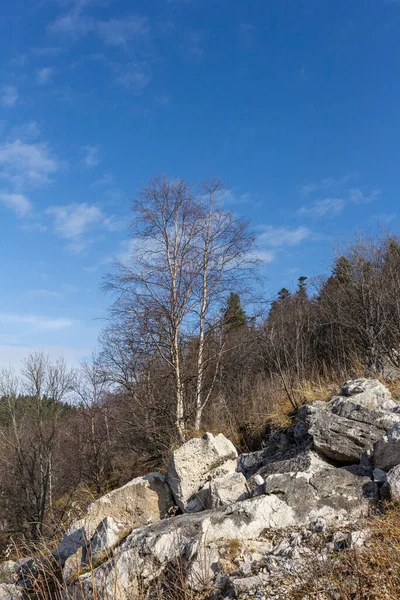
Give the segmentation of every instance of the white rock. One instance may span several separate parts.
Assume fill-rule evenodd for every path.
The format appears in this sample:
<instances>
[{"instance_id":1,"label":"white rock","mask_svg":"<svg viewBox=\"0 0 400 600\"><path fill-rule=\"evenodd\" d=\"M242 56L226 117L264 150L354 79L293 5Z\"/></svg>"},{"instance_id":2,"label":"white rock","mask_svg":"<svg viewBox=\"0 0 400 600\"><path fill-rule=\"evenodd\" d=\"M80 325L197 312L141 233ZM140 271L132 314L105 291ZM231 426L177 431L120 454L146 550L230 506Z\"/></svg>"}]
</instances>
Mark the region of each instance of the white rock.
<instances>
[{"instance_id":1,"label":"white rock","mask_svg":"<svg viewBox=\"0 0 400 600\"><path fill-rule=\"evenodd\" d=\"M216 508L222 506L226 506L247 499L249 495L245 477L242 473L234 473L232 474L227 474L222 477L216 478L210 481L209 486L210 493L209 500L207 504L207 508Z\"/></svg>"},{"instance_id":2,"label":"white rock","mask_svg":"<svg viewBox=\"0 0 400 600\"><path fill-rule=\"evenodd\" d=\"M203 509L206 503L207 492L199 493L208 479L209 472L220 466L227 461L237 458L237 451L231 442L222 434L215 436L207 432L202 438L191 439L172 453L167 470L166 480L172 491L178 505L184 512L196 512Z\"/></svg>"},{"instance_id":3,"label":"white rock","mask_svg":"<svg viewBox=\"0 0 400 600\"><path fill-rule=\"evenodd\" d=\"M376 379L371 379L361 378L359 379L346 381L341 390L340 396L348 398L349 397L353 397L356 402L369 408L382 408L388 410L392 409L398 406L398 403L393 400L390 391L381 383Z\"/></svg>"},{"instance_id":4,"label":"white rock","mask_svg":"<svg viewBox=\"0 0 400 600\"><path fill-rule=\"evenodd\" d=\"M122 487L114 490L95 501L88 508L85 517L75 522L67 532L54 554L59 557L62 562L75 553L78 548L89 543L100 523L109 516L121 526L121 532L124 528L126 533L139 526L158 521L166 516L173 503L171 493L165 479L160 473L154 472L142 477L135 478Z\"/></svg>"}]
</instances>

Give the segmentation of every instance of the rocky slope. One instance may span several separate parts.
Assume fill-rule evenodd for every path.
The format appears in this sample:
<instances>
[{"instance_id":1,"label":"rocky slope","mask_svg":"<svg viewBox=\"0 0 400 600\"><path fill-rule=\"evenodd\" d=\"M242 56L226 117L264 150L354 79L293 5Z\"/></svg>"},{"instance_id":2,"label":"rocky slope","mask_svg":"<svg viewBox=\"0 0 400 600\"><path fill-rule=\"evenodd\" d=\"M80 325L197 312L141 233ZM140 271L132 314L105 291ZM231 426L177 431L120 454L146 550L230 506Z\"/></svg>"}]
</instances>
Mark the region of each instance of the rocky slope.
<instances>
[{"instance_id":1,"label":"rocky slope","mask_svg":"<svg viewBox=\"0 0 400 600\"><path fill-rule=\"evenodd\" d=\"M346 383L339 394L327 403L317 402L300 408L293 427L283 433L276 434L266 448L254 453L238 455L232 443L222 435L205 434L202 438L190 440L172 453L166 475L154 473L136 479L91 504L84 518L73 524L51 556L45 559L33 559L4 563L0 600L34 596L35 585L50 567L57 575L63 600L126 600L138 597L151 597L152 589L160 585L166 590L173 585L197 591L206 590L209 597L289 599L297 578L310 577L310 565L317 560L323 561L329 553L354 545L362 545L369 535L364 521L384 498L400 499L400 404L391 398L389 391L376 380L361 379Z\"/></svg>"}]
</instances>

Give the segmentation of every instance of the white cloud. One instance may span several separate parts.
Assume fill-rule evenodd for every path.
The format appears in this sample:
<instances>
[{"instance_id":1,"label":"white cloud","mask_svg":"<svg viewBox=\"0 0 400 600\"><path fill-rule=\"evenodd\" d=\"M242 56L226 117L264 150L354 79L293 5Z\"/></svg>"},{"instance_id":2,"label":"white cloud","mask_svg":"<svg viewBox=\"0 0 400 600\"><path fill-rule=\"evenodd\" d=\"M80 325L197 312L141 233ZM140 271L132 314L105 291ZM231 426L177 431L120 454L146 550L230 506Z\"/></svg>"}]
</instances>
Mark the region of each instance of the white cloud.
<instances>
[{"instance_id":1,"label":"white cloud","mask_svg":"<svg viewBox=\"0 0 400 600\"><path fill-rule=\"evenodd\" d=\"M319 181L309 183L300 187L300 192L304 195L308 195L313 192L325 189L329 189L338 186L344 185L350 180L354 178L354 174L349 174L339 178L329 177Z\"/></svg>"},{"instance_id":2,"label":"white cloud","mask_svg":"<svg viewBox=\"0 0 400 600\"><path fill-rule=\"evenodd\" d=\"M234 205L245 204L252 200L251 195L247 193L237 195L231 188L226 190L222 190L218 195L220 201L224 204Z\"/></svg>"},{"instance_id":3,"label":"white cloud","mask_svg":"<svg viewBox=\"0 0 400 600\"><path fill-rule=\"evenodd\" d=\"M271 225L267 225L262 227L264 231L258 237L258 242L260 246L274 247L287 246L294 246L311 237L311 231L306 227L302 226L292 229L282 226L275 227Z\"/></svg>"},{"instance_id":4,"label":"white cloud","mask_svg":"<svg viewBox=\"0 0 400 600\"><path fill-rule=\"evenodd\" d=\"M36 82L40 85L44 85L48 84L51 80L54 74L54 69L51 67L46 67L39 69L37 72L36 78Z\"/></svg>"},{"instance_id":5,"label":"white cloud","mask_svg":"<svg viewBox=\"0 0 400 600\"><path fill-rule=\"evenodd\" d=\"M93 205L83 204L72 204L64 206L53 206L48 208L45 212L54 218L55 224L55 231L62 237L68 239L76 238L84 234L90 226L104 222L105 217L100 209Z\"/></svg>"},{"instance_id":6,"label":"white cloud","mask_svg":"<svg viewBox=\"0 0 400 600\"><path fill-rule=\"evenodd\" d=\"M54 230L57 235L69 241L67 248L72 252L77 254L83 251L92 241L85 235L90 231L99 227L105 228L109 231L115 231L120 228L120 223L111 217L107 216L96 206L83 203L80 204L76 203L71 205L49 207L45 212L53 218L54 222Z\"/></svg>"},{"instance_id":7,"label":"white cloud","mask_svg":"<svg viewBox=\"0 0 400 600\"><path fill-rule=\"evenodd\" d=\"M150 82L150 76L143 71L142 67L135 63L131 63L124 66L120 73L117 77L117 82L127 88L136 95L140 95Z\"/></svg>"},{"instance_id":8,"label":"white cloud","mask_svg":"<svg viewBox=\"0 0 400 600\"><path fill-rule=\"evenodd\" d=\"M14 107L19 99L19 94L16 87L12 85L7 85L0 88L0 100L2 105L9 108Z\"/></svg>"},{"instance_id":9,"label":"white cloud","mask_svg":"<svg viewBox=\"0 0 400 600\"><path fill-rule=\"evenodd\" d=\"M91 184L91 187L106 187L112 185L114 180L113 176L111 173L107 172L108 173L104 173L102 177L98 179Z\"/></svg>"},{"instance_id":10,"label":"white cloud","mask_svg":"<svg viewBox=\"0 0 400 600\"><path fill-rule=\"evenodd\" d=\"M298 215L308 215L317 218L328 216L328 217L339 215L343 210L345 205L345 201L340 198L326 198L324 199L318 200L308 205L301 207L298 211Z\"/></svg>"},{"instance_id":11,"label":"white cloud","mask_svg":"<svg viewBox=\"0 0 400 600\"><path fill-rule=\"evenodd\" d=\"M51 180L51 176L59 170L60 166L59 162L52 156L47 145L43 143L40 144L26 143L18 139L16 141L0 144L0 165L3 169L0 173L0 177L7 179L19 188L29 185L34 186L48 184Z\"/></svg>"},{"instance_id":12,"label":"white cloud","mask_svg":"<svg viewBox=\"0 0 400 600\"><path fill-rule=\"evenodd\" d=\"M71 326L75 323L71 320L66 318L53 318L27 314L5 313L0 313L0 323L4 325L24 325L31 326L36 331L51 331L63 329Z\"/></svg>"},{"instance_id":13,"label":"white cloud","mask_svg":"<svg viewBox=\"0 0 400 600\"><path fill-rule=\"evenodd\" d=\"M96 19L84 13L84 2L75 2L71 10L57 19L48 26L48 33L56 35L66 35L76 39L86 36L90 34L94 34L101 38L106 45L125 46L130 42L139 40L142 42L147 40L150 29L147 18L134 15L130 15L124 18L119 19L101 20Z\"/></svg>"},{"instance_id":14,"label":"white cloud","mask_svg":"<svg viewBox=\"0 0 400 600\"><path fill-rule=\"evenodd\" d=\"M0 202L6 207L14 211L17 217L21 218L27 215L32 209L32 205L30 201L27 197L22 194L18 193L6 193L2 192L4 193L0 193Z\"/></svg>"},{"instance_id":15,"label":"white cloud","mask_svg":"<svg viewBox=\"0 0 400 600\"><path fill-rule=\"evenodd\" d=\"M131 17L120 19L112 19L108 21L97 21L95 27L97 33L107 45L125 46L130 42L139 38L146 38L149 33L149 26L146 18L135 16L129 16Z\"/></svg>"},{"instance_id":16,"label":"white cloud","mask_svg":"<svg viewBox=\"0 0 400 600\"><path fill-rule=\"evenodd\" d=\"M380 197L381 193L380 190L376 189L372 190L369 194L365 194L360 188L354 188L350 190L349 197L350 201L356 204L363 204L372 202Z\"/></svg>"},{"instance_id":17,"label":"white cloud","mask_svg":"<svg viewBox=\"0 0 400 600\"><path fill-rule=\"evenodd\" d=\"M254 256L256 259L261 260L264 264L268 264L272 262L275 258L275 254L273 251L267 250L261 250L261 249L255 251Z\"/></svg>"},{"instance_id":18,"label":"white cloud","mask_svg":"<svg viewBox=\"0 0 400 600\"><path fill-rule=\"evenodd\" d=\"M38 289L34 289L27 292L27 296L31 297L32 298L53 298L62 297L63 295L62 293L42 288Z\"/></svg>"},{"instance_id":19,"label":"white cloud","mask_svg":"<svg viewBox=\"0 0 400 600\"><path fill-rule=\"evenodd\" d=\"M101 161L100 157L99 156L99 147L95 146L88 145L83 147L83 151L85 152L84 161L85 166L89 168L92 168L98 165Z\"/></svg>"}]
</instances>

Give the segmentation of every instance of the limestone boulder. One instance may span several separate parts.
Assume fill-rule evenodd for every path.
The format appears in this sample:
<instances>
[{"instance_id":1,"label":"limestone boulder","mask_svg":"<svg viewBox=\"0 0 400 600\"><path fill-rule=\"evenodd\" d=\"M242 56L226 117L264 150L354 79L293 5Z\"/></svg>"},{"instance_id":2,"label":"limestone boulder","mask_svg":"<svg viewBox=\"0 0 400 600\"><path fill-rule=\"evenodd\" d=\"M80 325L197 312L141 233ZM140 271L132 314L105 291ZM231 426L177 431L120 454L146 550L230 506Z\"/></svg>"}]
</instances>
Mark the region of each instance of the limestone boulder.
<instances>
[{"instance_id":1,"label":"limestone boulder","mask_svg":"<svg viewBox=\"0 0 400 600\"><path fill-rule=\"evenodd\" d=\"M222 506L226 506L247 499L249 496L249 489L246 483L246 479L242 473L233 472L210 480L209 485L209 497L207 503L207 509L216 508Z\"/></svg>"},{"instance_id":2,"label":"limestone boulder","mask_svg":"<svg viewBox=\"0 0 400 600\"><path fill-rule=\"evenodd\" d=\"M303 473L308 474L313 473L330 466L323 456L312 450L306 448L298 447L270 458L265 463L248 481L252 485L253 480L260 478L264 480L270 475L274 474L295 473Z\"/></svg>"},{"instance_id":3,"label":"limestone boulder","mask_svg":"<svg viewBox=\"0 0 400 600\"><path fill-rule=\"evenodd\" d=\"M361 378L359 379L347 381L343 386L339 395L334 397L333 402L338 398L353 398L355 402L368 408L380 408L388 410L398 407L398 403L393 400L390 391L381 383L376 379L371 379Z\"/></svg>"},{"instance_id":4,"label":"limestone boulder","mask_svg":"<svg viewBox=\"0 0 400 600\"><path fill-rule=\"evenodd\" d=\"M358 462L364 452L370 450L376 441L385 434L384 424L391 423L391 416L385 421L385 415L381 415L381 420L377 424L369 422L374 418L367 415L368 409L361 407L357 410L353 402L348 407L340 400L336 399L332 405L336 413L331 412L329 404L319 403L302 406L298 413L298 422L296 426L300 431L300 436L304 436L303 425L312 439L314 448L330 460L337 463L350 464ZM357 416L358 420L341 415L340 413ZM394 419L398 419L398 415L393 415Z\"/></svg>"},{"instance_id":5,"label":"limestone boulder","mask_svg":"<svg viewBox=\"0 0 400 600\"><path fill-rule=\"evenodd\" d=\"M113 528L112 536L114 540L116 523L121 538L136 527L155 522L167 516L170 509L173 505L173 498L164 477L160 473L154 472L142 477L135 478L122 487L114 490L98 499L89 506L85 517L74 523L67 532L54 554L62 563L84 545L88 545L93 541L97 546L102 535L103 542ZM100 534L98 528L103 523L100 529L104 532ZM96 533L96 539L92 539ZM106 545L110 543L109 539Z\"/></svg>"},{"instance_id":6,"label":"limestone boulder","mask_svg":"<svg viewBox=\"0 0 400 600\"><path fill-rule=\"evenodd\" d=\"M278 495L284 502L294 510L298 522L303 523L319 517L329 518L332 522L359 518L361 514L367 515L371 502L375 503L379 497L378 485L366 477L359 477L347 471L315 462L307 471L298 473L291 472L271 475L266 478L264 489L264 493Z\"/></svg>"},{"instance_id":7,"label":"limestone boulder","mask_svg":"<svg viewBox=\"0 0 400 600\"><path fill-rule=\"evenodd\" d=\"M400 502L400 465L397 465L390 470L387 474L387 483L389 487L390 495L391 499L396 502Z\"/></svg>"},{"instance_id":8,"label":"limestone boulder","mask_svg":"<svg viewBox=\"0 0 400 600\"><path fill-rule=\"evenodd\" d=\"M237 451L231 442L222 434L215 436L207 432L202 438L191 439L172 453L168 466L166 480L171 489L177 504L184 512L196 512L205 508L207 502L208 492L204 487L209 477L210 472L228 461L237 459Z\"/></svg>"}]
</instances>

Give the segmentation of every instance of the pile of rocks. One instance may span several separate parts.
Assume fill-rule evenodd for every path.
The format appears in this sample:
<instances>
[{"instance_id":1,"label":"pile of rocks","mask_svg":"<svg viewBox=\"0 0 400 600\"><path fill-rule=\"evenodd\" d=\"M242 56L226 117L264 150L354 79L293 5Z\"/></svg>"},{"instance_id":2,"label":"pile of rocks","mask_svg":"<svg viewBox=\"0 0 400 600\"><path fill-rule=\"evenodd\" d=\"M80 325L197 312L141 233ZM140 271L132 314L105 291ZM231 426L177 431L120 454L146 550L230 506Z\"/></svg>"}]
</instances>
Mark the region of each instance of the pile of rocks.
<instances>
[{"instance_id":1,"label":"pile of rocks","mask_svg":"<svg viewBox=\"0 0 400 600\"><path fill-rule=\"evenodd\" d=\"M286 576L306 573L317 540L321 560L327 553L364 540L363 520L383 498L400 500L400 404L392 399L389 391L377 380L360 379L346 383L339 394L327 403L317 402L300 408L293 427L284 434L284 444L272 444L257 452L239 455L231 442L222 435L205 434L202 438L190 440L172 453L166 475L154 473L136 479L91 504L84 518L73 524L50 559L56 563L64 589L64 599L102 599L129 600L144 589L149 589L176 566L185 585L194 590L213 588L220 596L233 597L286 598L291 589L281 583ZM24 561L7 566L8 577L0 587L0 599L22 598L24 591L33 589L40 565Z\"/></svg>"}]
</instances>

